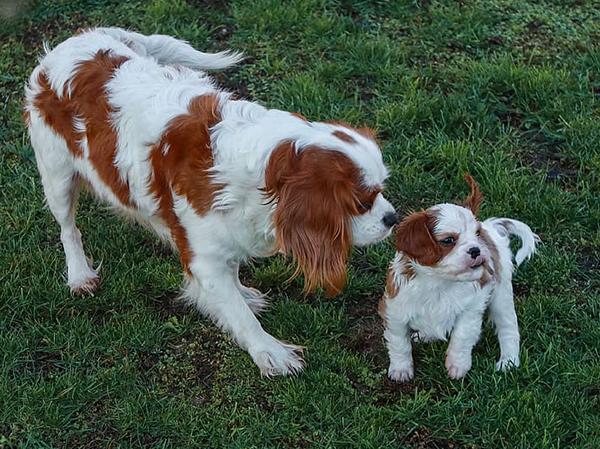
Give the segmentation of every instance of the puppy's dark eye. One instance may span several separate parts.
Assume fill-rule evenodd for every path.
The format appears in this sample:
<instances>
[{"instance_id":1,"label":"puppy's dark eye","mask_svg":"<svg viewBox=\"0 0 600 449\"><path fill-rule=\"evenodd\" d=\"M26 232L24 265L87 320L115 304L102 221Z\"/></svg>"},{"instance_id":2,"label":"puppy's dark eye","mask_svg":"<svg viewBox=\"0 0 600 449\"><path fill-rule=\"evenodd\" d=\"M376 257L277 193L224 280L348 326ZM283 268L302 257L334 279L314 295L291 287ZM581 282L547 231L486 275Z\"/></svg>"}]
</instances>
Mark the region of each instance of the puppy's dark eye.
<instances>
[{"instance_id":1,"label":"puppy's dark eye","mask_svg":"<svg viewBox=\"0 0 600 449\"><path fill-rule=\"evenodd\" d=\"M479 228L476 232L476 236L480 236L481 232L481 231Z\"/></svg>"},{"instance_id":2,"label":"puppy's dark eye","mask_svg":"<svg viewBox=\"0 0 600 449\"><path fill-rule=\"evenodd\" d=\"M456 240L454 237L450 236L439 241L439 243L440 243L445 246L450 246L455 244Z\"/></svg>"}]
</instances>

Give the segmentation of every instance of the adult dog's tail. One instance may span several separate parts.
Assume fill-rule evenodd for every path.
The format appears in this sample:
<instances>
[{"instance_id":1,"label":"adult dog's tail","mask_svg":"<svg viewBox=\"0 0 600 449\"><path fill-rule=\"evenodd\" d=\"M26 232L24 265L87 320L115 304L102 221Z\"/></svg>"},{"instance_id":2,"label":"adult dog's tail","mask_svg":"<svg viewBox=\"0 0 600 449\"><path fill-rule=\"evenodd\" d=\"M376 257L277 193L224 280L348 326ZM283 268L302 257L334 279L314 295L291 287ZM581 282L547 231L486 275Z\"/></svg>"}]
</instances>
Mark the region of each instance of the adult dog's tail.
<instances>
[{"instance_id":1,"label":"adult dog's tail","mask_svg":"<svg viewBox=\"0 0 600 449\"><path fill-rule=\"evenodd\" d=\"M233 65L241 61L243 57L242 53L226 51L217 53L204 53L196 50L186 42L169 36L156 34L147 36L142 34L115 27L107 28L96 28L96 31L106 34L124 43L141 55L154 57L160 64L177 64L185 66L192 69L205 70L215 70L224 69Z\"/></svg>"}]
</instances>

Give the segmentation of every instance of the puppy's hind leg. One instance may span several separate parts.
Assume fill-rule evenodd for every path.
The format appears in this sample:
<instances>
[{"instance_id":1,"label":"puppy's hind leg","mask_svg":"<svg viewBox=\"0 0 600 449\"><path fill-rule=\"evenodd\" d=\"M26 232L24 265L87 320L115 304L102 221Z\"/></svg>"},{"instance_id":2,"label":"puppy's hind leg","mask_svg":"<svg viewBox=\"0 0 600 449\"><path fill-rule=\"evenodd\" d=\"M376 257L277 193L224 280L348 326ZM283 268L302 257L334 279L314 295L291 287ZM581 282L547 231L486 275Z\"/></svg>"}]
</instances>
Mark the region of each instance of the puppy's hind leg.
<instances>
[{"instance_id":1,"label":"puppy's hind leg","mask_svg":"<svg viewBox=\"0 0 600 449\"><path fill-rule=\"evenodd\" d=\"M68 284L73 294L92 294L96 289L100 280L98 273L90 267L84 252L80 232L75 223L75 210L78 197L80 181L73 165L73 161L65 142L43 123L40 118L31 113L30 135L48 206L60 227L60 236L66 258Z\"/></svg>"},{"instance_id":2,"label":"puppy's hind leg","mask_svg":"<svg viewBox=\"0 0 600 449\"><path fill-rule=\"evenodd\" d=\"M502 281L496 288L492 297L489 308L490 312L490 317L495 326L500 348L501 355L496 365L496 370L505 370L512 366L517 368L520 364L519 352L520 342L520 337L517 317L514 305L512 285L510 281Z\"/></svg>"}]
</instances>

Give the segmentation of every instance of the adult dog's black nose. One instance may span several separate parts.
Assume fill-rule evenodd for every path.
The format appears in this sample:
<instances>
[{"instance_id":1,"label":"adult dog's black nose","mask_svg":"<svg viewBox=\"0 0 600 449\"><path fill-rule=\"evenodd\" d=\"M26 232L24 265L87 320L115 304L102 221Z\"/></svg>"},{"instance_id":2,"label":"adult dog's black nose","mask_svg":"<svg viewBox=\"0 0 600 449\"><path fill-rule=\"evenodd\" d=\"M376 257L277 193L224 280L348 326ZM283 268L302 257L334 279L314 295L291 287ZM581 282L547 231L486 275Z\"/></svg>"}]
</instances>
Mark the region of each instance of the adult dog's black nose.
<instances>
[{"instance_id":1,"label":"adult dog's black nose","mask_svg":"<svg viewBox=\"0 0 600 449\"><path fill-rule=\"evenodd\" d=\"M480 254L481 252L479 247L470 247L467 252L471 257L472 259L476 259Z\"/></svg>"},{"instance_id":2,"label":"adult dog's black nose","mask_svg":"<svg viewBox=\"0 0 600 449\"><path fill-rule=\"evenodd\" d=\"M385 226L390 227L391 227L398 223L398 216L396 213L392 212L387 212L384 216L382 220Z\"/></svg>"}]
</instances>

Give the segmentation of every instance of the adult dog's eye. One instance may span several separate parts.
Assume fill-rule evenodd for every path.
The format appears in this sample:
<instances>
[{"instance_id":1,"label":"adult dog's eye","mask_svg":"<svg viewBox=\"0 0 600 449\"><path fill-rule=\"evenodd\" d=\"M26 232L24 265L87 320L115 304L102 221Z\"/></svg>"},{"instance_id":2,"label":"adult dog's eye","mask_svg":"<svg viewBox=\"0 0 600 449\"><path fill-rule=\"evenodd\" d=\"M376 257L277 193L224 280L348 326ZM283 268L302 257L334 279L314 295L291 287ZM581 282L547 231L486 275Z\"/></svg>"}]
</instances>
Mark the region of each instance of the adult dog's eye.
<instances>
[{"instance_id":1,"label":"adult dog's eye","mask_svg":"<svg viewBox=\"0 0 600 449\"><path fill-rule=\"evenodd\" d=\"M443 239L438 242L446 246L450 246L455 244L456 240L454 237L450 236Z\"/></svg>"},{"instance_id":2,"label":"adult dog's eye","mask_svg":"<svg viewBox=\"0 0 600 449\"><path fill-rule=\"evenodd\" d=\"M373 206L373 202L360 202L358 208L361 213L364 213L370 210Z\"/></svg>"},{"instance_id":3,"label":"adult dog's eye","mask_svg":"<svg viewBox=\"0 0 600 449\"><path fill-rule=\"evenodd\" d=\"M479 228L476 232L476 236L480 236L481 232L481 231Z\"/></svg>"}]
</instances>

